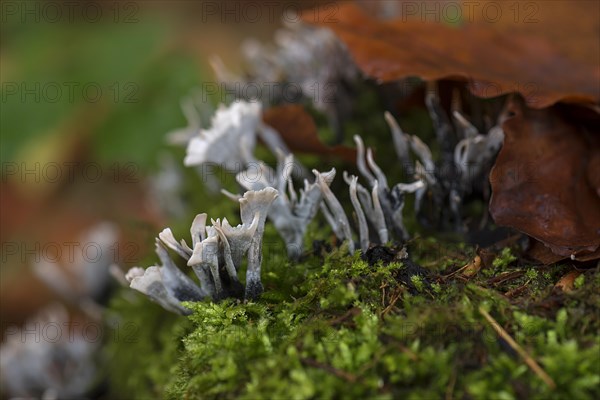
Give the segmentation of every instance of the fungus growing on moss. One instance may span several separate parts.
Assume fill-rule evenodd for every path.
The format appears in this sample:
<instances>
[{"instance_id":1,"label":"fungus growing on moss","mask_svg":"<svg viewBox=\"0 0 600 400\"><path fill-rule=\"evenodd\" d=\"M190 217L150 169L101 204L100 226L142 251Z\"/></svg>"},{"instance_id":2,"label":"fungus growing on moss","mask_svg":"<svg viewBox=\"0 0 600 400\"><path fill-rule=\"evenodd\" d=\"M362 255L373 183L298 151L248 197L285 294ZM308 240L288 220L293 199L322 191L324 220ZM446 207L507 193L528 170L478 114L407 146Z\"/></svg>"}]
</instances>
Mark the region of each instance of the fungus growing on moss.
<instances>
[{"instance_id":1,"label":"fungus growing on moss","mask_svg":"<svg viewBox=\"0 0 600 400\"><path fill-rule=\"evenodd\" d=\"M281 152L277 152L278 162L276 171L265 164L260 162L248 170L238 173L236 177L237 182L244 188L248 190L259 190L270 187L277 189L279 195L274 201L268 213L268 217L286 244L288 258L297 259L302 253L304 248L303 241L308 225L317 214L322 198L322 189L317 182L309 183L307 179L304 180L304 188L300 190L299 197L294 187L292 179L292 173L297 166L294 161L292 153L286 156ZM326 185L330 184L336 174L333 170L323 174ZM248 176L254 176L258 167L258 179L249 179ZM237 198L237 196L225 193L230 197Z\"/></svg>"},{"instance_id":2,"label":"fungus growing on moss","mask_svg":"<svg viewBox=\"0 0 600 400\"><path fill-rule=\"evenodd\" d=\"M356 213L358 221L360 242L362 251L365 253L369 246L369 231L367 223L367 217L371 225L376 228L380 244L385 244L389 239L388 230L386 225L384 216L379 199L378 188L377 181L370 194L362 185L358 184L358 177L352 175L348 175L345 170L343 176L346 182L349 186L351 202Z\"/></svg>"},{"instance_id":3,"label":"fungus growing on moss","mask_svg":"<svg viewBox=\"0 0 600 400\"><path fill-rule=\"evenodd\" d=\"M248 191L239 199L242 224L232 228L227 219L211 220L213 226L206 226L207 214L197 214L190 229L193 249L189 247L185 241L177 242L169 228L163 229L156 242L156 251L162 264L144 269L137 267L130 269L126 276L130 286L151 298L167 310L185 315L190 312L180 304L184 301L199 301L207 297L217 300L228 297L254 299L262 293L261 272L262 252L262 239L266 217L271 204L278 196L277 190L269 187L258 191ZM193 270L200 282L199 286L177 267L169 255L165 246L169 247L182 257ZM242 265L243 257L247 253L246 292L237 275Z\"/></svg>"},{"instance_id":4,"label":"fungus growing on moss","mask_svg":"<svg viewBox=\"0 0 600 400\"><path fill-rule=\"evenodd\" d=\"M408 239L409 235L404 226L402 212L404 205L404 197L405 193L412 193L424 187L424 184L420 179L410 184L398 183L390 189L386 175L375 162L371 148L365 149L361 136L355 135L354 139L357 146L357 164L359 171L367 181L372 191L373 205L372 222L376 222L380 232L380 241L387 235L383 234L380 218L377 208L377 203L380 203L384 218L389 230L402 240ZM368 204L367 198L363 195L364 205ZM367 189L359 191L364 193Z\"/></svg>"},{"instance_id":5,"label":"fungus growing on moss","mask_svg":"<svg viewBox=\"0 0 600 400\"><path fill-rule=\"evenodd\" d=\"M313 170L320 188L323 193L324 202L321 203L321 210L336 236L342 241L347 241L348 245L348 249L351 254L354 253L355 248L349 221L340 202L331 190L327 181L327 177L315 170ZM335 170L334 168L330 174L332 181L335 176Z\"/></svg>"},{"instance_id":6,"label":"fungus growing on moss","mask_svg":"<svg viewBox=\"0 0 600 400\"><path fill-rule=\"evenodd\" d=\"M167 310L185 315L190 312L179 303L186 301L199 301L207 296L207 292L198 286L173 263L162 243L157 239L156 246L156 252L160 259L162 264L161 266L152 266L146 269L135 267L129 270L126 275L126 279L130 282L130 287L144 294Z\"/></svg>"}]
</instances>

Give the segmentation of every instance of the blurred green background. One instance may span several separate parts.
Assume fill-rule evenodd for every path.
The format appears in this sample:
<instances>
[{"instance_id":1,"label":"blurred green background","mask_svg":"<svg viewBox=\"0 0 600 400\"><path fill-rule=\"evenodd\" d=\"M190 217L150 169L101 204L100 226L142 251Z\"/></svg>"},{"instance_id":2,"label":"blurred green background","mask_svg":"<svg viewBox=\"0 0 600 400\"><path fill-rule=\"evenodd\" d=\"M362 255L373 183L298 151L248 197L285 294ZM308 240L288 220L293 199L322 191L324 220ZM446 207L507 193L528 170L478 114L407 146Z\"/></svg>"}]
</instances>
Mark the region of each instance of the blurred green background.
<instances>
[{"instance_id":1,"label":"blurred green background","mask_svg":"<svg viewBox=\"0 0 600 400\"><path fill-rule=\"evenodd\" d=\"M86 19L83 7L73 7L73 17L67 14L71 8L65 5L58 8L63 16L52 23L51 9L41 3L17 2L18 9L14 11L3 5L2 44L2 154L2 161L20 161L29 156L27 152L52 143L53 137L60 142L72 134L88 135L93 157L104 162L123 160L139 163L143 169L155 164L157 152L164 146L164 133L185 123L178 102L205 78L211 79L202 49L216 48L220 36L225 48L239 32L224 28L215 36L218 25L192 24L192 18L181 18L190 8L181 4L172 6L166 3L108 3L100 7L102 17ZM74 127L68 123L84 113L88 122ZM116 19L117 8L122 14Z\"/></svg>"},{"instance_id":2,"label":"blurred green background","mask_svg":"<svg viewBox=\"0 0 600 400\"><path fill-rule=\"evenodd\" d=\"M240 45L246 36L268 41L280 23L278 13L286 2L279 3L272 17L265 12L257 22L243 18L242 2L227 2L227 7L235 12L223 19L219 2L154 2L69 2L3 1L1 5L0 58L1 85L0 126L2 177L0 198L2 219L0 234L4 251L6 244L19 245L20 253L2 256L0 300L2 330L8 323L18 323L55 297L32 273L30 267L34 258L27 250L51 242L59 244L78 239L85 230L104 220L116 223L120 230L120 242L134 245L138 250L133 258L114 260L124 267L140 264L152 250L154 235L169 223L178 224L158 207L148 179L160 171L160 157L166 152L193 184L185 184L189 213L196 213L206 203L215 202L209 197L202 200L198 176L182 165L184 148L166 144L166 133L187 124L180 106L182 99L200 87L203 82L216 82L207 59L217 53L234 71L241 71ZM101 179L92 182L84 177L85 168L91 165L100 170ZM51 164L60 166L61 179L47 179L45 167ZM219 98L206 98L207 107L211 110ZM33 290L38 296L28 296Z\"/></svg>"}]
</instances>

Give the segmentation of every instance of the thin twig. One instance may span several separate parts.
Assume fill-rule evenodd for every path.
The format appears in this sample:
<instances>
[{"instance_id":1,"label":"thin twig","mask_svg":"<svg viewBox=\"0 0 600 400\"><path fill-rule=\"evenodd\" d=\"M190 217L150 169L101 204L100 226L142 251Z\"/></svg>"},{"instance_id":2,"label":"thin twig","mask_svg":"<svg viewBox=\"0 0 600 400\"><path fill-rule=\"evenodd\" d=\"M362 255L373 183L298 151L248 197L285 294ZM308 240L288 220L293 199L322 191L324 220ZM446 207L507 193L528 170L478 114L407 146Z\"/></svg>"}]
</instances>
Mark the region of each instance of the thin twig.
<instances>
[{"instance_id":1,"label":"thin twig","mask_svg":"<svg viewBox=\"0 0 600 400\"><path fill-rule=\"evenodd\" d=\"M401 287L392 292L390 295L390 300L388 306L381 312L380 316L383 317L390 311L392 310L396 303L399 299L403 291Z\"/></svg>"},{"instance_id":2,"label":"thin twig","mask_svg":"<svg viewBox=\"0 0 600 400\"><path fill-rule=\"evenodd\" d=\"M385 288L388 286L387 283L382 283L382 286L381 284L380 289L382 289L382 300L381 298L382 307L385 307Z\"/></svg>"},{"instance_id":3,"label":"thin twig","mask_svg":"<svg viewBox=\"0 0 600 400\"><path fill-rule=\"evenodd\" d=\"M515 279L520 277L524 275L524 271L520 270L516 270L518 271L505 272L487 281L488 286L489 285L496 285L496 286L509 280Z\"/></svg>"},{"instance_id":4,"label":"thin twig","mask_svg":"<svg viewBox=\"0 0 600 400\"><path fill-rule=\"evenodd\" d=\"M531 281L527 281L526 283L505 293L504 294L507 298L511 298L516 295L518 295L525 290L526 290L530 282Z\"/></svg>"},{"instance_id":5,"label":"thin twig","mask_svg":"<svg viewBox=\"0 0 600 400\"><path fill-rule=\"evenodd\" d=\"M460 268L446 275L442 276L442 279L445 280L461 272L466 269L469 265L469 263L467 263L467 264Z\"/></svg>"},{"instance_id":6,"label":"thin twig","mask_svg":"<svg viewBox=\"0 0 600 400\"><path fill-rule=\"evenodd\" d=\"M505 340L513 350L515 350L524 360L530 369L552 389L556 389L556 385L554 381L541 367L534 359L530 357L526 351L509 335L489 313L480 306L479 311L501 338Z\"/></svg>"}]
</instances>

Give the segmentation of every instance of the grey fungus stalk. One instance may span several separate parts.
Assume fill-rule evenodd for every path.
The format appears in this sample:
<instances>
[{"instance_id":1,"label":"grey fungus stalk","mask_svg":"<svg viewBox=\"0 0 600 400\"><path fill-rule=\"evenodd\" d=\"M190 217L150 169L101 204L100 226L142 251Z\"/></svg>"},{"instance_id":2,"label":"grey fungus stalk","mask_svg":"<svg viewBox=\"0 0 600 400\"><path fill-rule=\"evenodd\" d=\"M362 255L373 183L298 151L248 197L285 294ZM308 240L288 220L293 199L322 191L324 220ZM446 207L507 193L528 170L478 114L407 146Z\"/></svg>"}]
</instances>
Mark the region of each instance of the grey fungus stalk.
<instances>
[{"instance_id":1,"label":"grey fungus stalk","mask_svg":"<svg viewBox=\"0 0 600 400\"><path fill-rule=\"evenodd\" d=\"M433 123L442 155L437 165L433 159L432 154L428 146L416 136L404 133L390 113L386 113L385 118L390 128L397 155L407 172L423 182L424 186L416 189L415 213L424 224L425 220L421 219L424 197L428 193L432 201L434 212L443 215L437 215L437 222L444 222L443 211L448 209L455 223L455 228L459 231L464 229L461 214L463 198L476 188L487 185L486 177L504 140L502 129L497 125L491 128L487 134L480 134L477 128L458 111L459 105L455 105L453 113L454 125L441 106L436 91L431 88L426 93L426 105ZM409 148L416 157L414 169L411 164Z\"/></svg>"},{"instance_id":2,"label":"grey fungus stalk","mask_svg":"<svg viewBox=\"0 0 600 400\"><path fill-rule=\"evenodd\" d=\"M470 191L473 186L477 184L477 181L485 180L486 173L490 170L496 155L502 146L504 139L504 133L500 126L497 125L491 128L487 135L480 134L477 129L458 111L454 111L453 115L459 126L465 134L465 138L459 141L454 150L453 156L455 168L457 169L459 176L458 180L450 195L450 201L451 207L456 215L459 215L463 199Z\"/></svg>"},{"instance_id":3,"label":"grey fungus stalk","mask_svg":"<svg viewBox=\"0 0 600 400\"><path fill-rule=\"evenodd\" d=\"M180 301L198 301L207 296L207 292L195 284L193 280L190 278L178 268L170 257L167 250L161 242L157 239L156 244L156 252L161 262L162 266L161 270L162 280L169 293Z\"/></svg>"},{"instance_id":4,"label":"grey fungus stalk","mask_svg":"<svg viewBox=\"0 0 600 400\"><path fill-rule=\"evenodd\" d=\"M125 275L132 288L144 294L167 310L184 315L191 312L180 303L186 301L199 301L205 298L217 300L227 297L244 297L249 300L257 298L262 292L262 284L260 279L262 258L262 239L266 217L271 204L278 196L278 191L270 187L259 191L248 191L239 199L242 224L234 227L225 219L211 220L212 226L206 226L207 214L197 214L190 229L193 249L189 247L185 241L177 242L169 228L162 231L156 242L156 251L162 265L143 269L135 266ZM168 253L167 247L181 256L193 270L199 281L199 286L175 265ZM248 259L245 290L238 277L245 253Z\"/></svg>"},{"instance_id":5,"label":"grey fungus stalk","mask_svg":"<svg viewBox=\"0 0 600 400\"><path fill-rule=\"evenodd\" d=\"M162 264L161 266L152 266L146 269L135 267L129 270L126 275L126 279L130 283L130 287L144 294L167 310L173 312L185 315L189 314L189 310L182 306L180 302L187 301L200 301L209 294L203 288L199 287L185 274L174 264L162 242L157 238L156 245L156 252Z\"/></svg>"},{"instance_id":6,"label":"grey fungus stalk","mask_svg":"<svg viewBox=\"0 0 600 400\"><path fill-rule=\"evenodd\" d=\"M359 228L359 238L361 250L363 253L367 251L369 246L369 232L367 223L365 215L362 209L358 198L357 191L357 185L358 177L352 175L349 179L350 197L353 207L355 211L358 222Z\"/></svg>"},{"instance_id":7,"label":"grey fungus stalk","mask_svg":"<svg viewBox=\"0 0 600 400\"><path fill-rule=\"evenodd\" d=\"M248 260L246 278L246 285L245 298L249 300L256 299L263 291L263 286L261 280L262 248L262 239L264 232L264 227L268 211L271 205L278 195L277 189L272 188L267 188L257 191L247 191L240 200L241 218L244 225L250 224L256 214L258 217L256 231L251 240L248 251Z\"/></svg>"},{"instance_id":8,"label":"grey fungus stalk","mask_svg":"<svg viewBox=\"0 0 600 400\"><path fill-rule=\"evenodd\" d=\"M354 253L354 244L349 222L341 204L329 187L329 182L327 182L327 177L316 170L312 170L324 196L324 202L321 207L333 231L340 240L348 242L348 247L350 254ZM334 169L328 174L331 176L335 176L335 169Z\"/></svg>"},{"instance_id":9,"label":"grey fungus stalk","mask_svg":"<svg viewBox=\"0 0 600 400\"><path fill-rule=\"evenodd\" d=\"M402 165L405 169L407 175L412 175L417 181L407 186L402 186L405 184L398 184L398 191L415 192L415 214L419 215L425 195L428 191L439 192L439 183L435 174L436 168L431 151L427 145L417 136L408 134L401 130L400 126L392 115L386 111L384 117L391 131L397 155ZM413 166L411 161L410 150L417 157Z\"/></svg>"},{"instance_id":10,"label":"grey fungus stalk","mask_svg":"<svg viewBox=\"0 0 600 400\"><path fill-rule=\"evenodd\" d=\"M135 267L129 270L126 275L126 279L130 282L130 287L144 294L164 308L169 311L183 315L190 314L189 310L184 307L180 304L180 300L171 295L164 284L160 267L152 266L146 269Z\"/></svg>"},{"instance_id":11,"label":"grey fungus stalk","mask_svg":"<svg viewBox=\"0 0 600 400\"><path fill-rule=\"evenodd\" d=\"M467 134L465 138L458 142L454 151L454 163L460 171L461 181L462 186L466 187L470 186L475 178L481 175L486 166L491 166L492 161L502 145L504 138L504 134L502 130L499 126L495 126L489 131L487 135L480 134L476 128L463 116L458 111L454 111L454 116L457 121L463 128Z\"/></svg>"},{"instance_id":12,"label":"grey fungus stalk","mask_svg":"<svg viewBox=\"0 0 600 400\"><path fill-rule=\"evenodd\" d=\"M411 162L409 154L410 145L410 138L403 132L395 119L390 112L386 111L384 114L384 118L391 131L395 150L402 168L411 176L414 172L414 167Z\"/></svg>"},{"instance_id":13,"label":"grey fungus stalk","mask_svg":"<svg viewBox=\"0 0 600 400\"><path fill-rule=\"evenodd\" d=\"M249 190L258 190L270 187L277 189L279 195L274 201L268 213L268 217L286 244L287 252L290 259L297 259L303 252L304 248L303 243L305 234L309 224L318 212L322 197L322 189L317 182L310 183L305 179L303 189L297 194L292 181L292 173L301 167L294 160L293 155L285 155L281 152L277 152L278 161L276 171L261 162L247 170L237 174L236 179L243 188ZM331 171L322 174L327 185L331 183L335 174ZM223 192L233 199L240 197ZM260 175L255 179L256 173Z\"/></svg>"},{"instance_id":14,"label":"grey fungus stalk","mask_svg":"<svg viewBox=\"0 0 600 400\"><path fill-rule=\"evenodd\" d=\"M385 221L385 217L379 199L378 184L376 183L370 192L358 182L358 177L353 176L344 171L343 176L344 180L349 186L351 200L356 213L359 225L359 235L361 238L361 249L365 250L361 232L365 232L368 239L368 225L363 229L360 214L362 213L366 216L368 221L375 229L379 240L379 244L384 244L388 242L389 238L389 233Z\"/></svg>"},{"instance_id":15,"label":"grey fungus stalk","mask_svg":"<svg viewBox=\"0 0 600 400\"><path fill-rule=\"evenodd\" d=\"M410 184L398 184L390 189L387 178L379 166L375 163L371 149L365 149L361 136L355 135L354 139L357 146L357 164L359 171L367 181L369 186L373 192L372 194L374 208L379 202L383 212L388 230L397 236L402 240L406 240L409 236L404 226L402 214L405 193L411 193L419 189L423 186L423 182L418 180ZM373 212L377 212L376 207Z\"/></svg>"}]
</instances>

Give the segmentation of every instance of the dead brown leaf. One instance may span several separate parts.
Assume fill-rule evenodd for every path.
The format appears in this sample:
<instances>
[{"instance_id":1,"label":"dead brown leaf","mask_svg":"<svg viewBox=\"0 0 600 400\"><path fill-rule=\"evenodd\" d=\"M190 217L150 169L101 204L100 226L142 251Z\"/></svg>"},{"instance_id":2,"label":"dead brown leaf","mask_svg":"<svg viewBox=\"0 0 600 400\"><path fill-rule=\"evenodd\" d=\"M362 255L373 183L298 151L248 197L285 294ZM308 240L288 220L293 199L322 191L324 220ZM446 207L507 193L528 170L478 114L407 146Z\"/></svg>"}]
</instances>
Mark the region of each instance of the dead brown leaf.
<instances>
[{"instance_id":1,"label":"dead brown leaf","mask_svg":"<svg viewBox=\"0 0 600 400\"><path fill-rule=\"evenodd\" d=\"M347 46L354 60L364 74L381 82L394 81L415 75L429 81L450 78L469 81L471 91L477 96L489 98L516 91L525 97L529 106L537 108L546 107L559 101L593 104L598 103L600 90L600 66L596 57L587 57L583 63L581 54L595 54L597 49L590 40L577 41L576 37L565 44L565 40L556 41L544 33L547 25L536 25L527 29L514 29L515 24L487 24L477 21L458 27L399 18L391 21L382 21L369 16L354 4L342 3L336 13L334 22L325 18L317 21L312 17L305 20L332 29ZM589 1L588 6L580 7L584 16L594 12L598 6ZM588 17L578 23L587 27L586 21L594 21ZM571 54L564 49L577 48L576 54Z\"/></svg>"},{"instance_id":2,"label":"dead brown leaf","mask_svg":"<svg viewBox=\"0 0 600 400\"><path fill-rule=\"evenodd\" d=\"M530 237L530 243L528 248L526 252L527 256L542 263L546 265L552 264L565 259L568 257L555 254L547 247L541 242Z\"/></svg>"},{"instance_id":3,"label":"dead brown leaf","mask_svg":"<svg viewBox=\"0 0 600 400\"><path fill-rule=\"evenodd\" d=\"M583 125L584 114L572 114L569 109L557 106L541 110L529 109L521 99L515 98L510 100L505 111L506 119L502 125L505 135L505 141L490 175L493 194L490 203L490 213L497 224L512 227L544 243L554 254L582 261L598 258L600 254L600 199L597 179L589 179L597 176L598 170L592 170L600 152L600 134L597 113L591 125Z\"/></svg>"},{"instance_id":4,"label":"dead brown leaf","mask_svg":"<svg viewBox=\"0 0 600 400\"><path fill-rule=\"evenodd\" d=\"M338 157L350 163L354 163L356 159L356 150L343 145L327 146L319 139L316 125L311 115L307 113L301 105L290 104L281 106L269 108L263 114L263 119L266 124L276 129L289 149L295 153L304 153L320 155L330 155Z\"/></svg>"}]
</instances>

